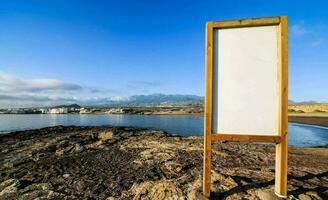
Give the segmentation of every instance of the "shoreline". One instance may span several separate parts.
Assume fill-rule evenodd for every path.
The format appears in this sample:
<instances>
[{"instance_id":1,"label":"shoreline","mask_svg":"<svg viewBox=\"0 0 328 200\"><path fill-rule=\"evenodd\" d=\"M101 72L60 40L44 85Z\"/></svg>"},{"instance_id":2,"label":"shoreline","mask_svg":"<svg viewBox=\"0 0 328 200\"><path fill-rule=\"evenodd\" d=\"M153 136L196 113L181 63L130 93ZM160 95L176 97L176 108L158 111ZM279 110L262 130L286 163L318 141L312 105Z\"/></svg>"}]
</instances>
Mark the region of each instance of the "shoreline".
<instances>
[{"instance_id":1,"label":"shoreline","mask_svg":"<svg viewBox=\"0 0 328 200\"><path fill-rule=\"evenodd\" d=\"M203 139L201 136L195 137L184 137L168 134L162 131L129 127L97 126L56 126L52 127L17 132L0 136L0 199L32 199L36 198L59 199L129 199L168 199L172 198L191 199L203 199L202 192ZM220 144L220 148L213 148L213 169L213 197L217 199L265 199L274 194L274 182L275 150L274 145L229 142ZM289 151L289 187L288 195L292 195L298 198L305 197L311 198L316 196L323 199L327 197L325 192L328 188L325 184L328 177L328 148L321 148L288 147ZM315 164L313 160L314 154L316 158Z\"/></svg>"},{"instance_id":2,"label":"shoreline","mask_svg":"<svg viewBox=\"0 0 328 200\"><path fill-rule=\"evenodd\" d=\"M131 128L129 129L152 130L159 131L164 133L167 135L177 137L186 138L190 138L199 139L203 140L203 135L180 135L177 133L169 133L164 130L151 128L136 126L123 126L103 125L74 125L56 125L52 126L48 126L39 128L34 128L22 130L17 130L2 132L0 130L0 140L2 136L8 136L12 135L21 134L25 132L42 132L45 130L61 127L66 128L77 128L81 127L96 128L120 127ZM288 147L303 148L323 148L328 149L328 145L307 146L303 146L293 145L288 144ZM321 128L328 129L328 127L320 126L309 124L294 122L290 122L301 126L307 126L317 128ZM254 144L257 142L253 142Z\"/></svg>"},{"instance_id":3,"label":"shoreline","mask_svg":"<svg viewBox=\"0 0 328 200\"><path fill-rule=\"evenodd\" d=\"M288 120L289 122L293 122L305 124L314 125L325 127L328 127L328 113L289 113L288 116Z\"/></svg>"},{"instance_id":4,"label":"shoreline","mask_svg":"<svg viewBox=\"0 0 328 200\"><path fill-rule=\"evenodd\" d=\"M160 113L162 112L154 113L146 113L142 114L130 113L111 113L99 112L96 112L92 113L60 113L56 114L46 113L0 113L0 115L197 115L202 116L205 114L203 113Z\"/></svg>"}]
</instances>

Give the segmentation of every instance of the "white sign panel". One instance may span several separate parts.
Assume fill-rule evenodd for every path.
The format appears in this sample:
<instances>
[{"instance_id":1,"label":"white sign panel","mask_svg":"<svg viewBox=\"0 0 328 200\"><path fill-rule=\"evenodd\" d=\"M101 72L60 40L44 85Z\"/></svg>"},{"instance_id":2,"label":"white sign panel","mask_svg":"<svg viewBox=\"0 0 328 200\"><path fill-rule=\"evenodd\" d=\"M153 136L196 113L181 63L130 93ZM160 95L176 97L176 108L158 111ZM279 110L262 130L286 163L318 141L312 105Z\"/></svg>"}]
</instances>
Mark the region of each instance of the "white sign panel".
<instances>
[{"instance_id":1,"label":"white sign panel","mask_svg":"<svg viewBox=\"0 0 328 200\"><path fill-rule=\"evenodd\" d=\"M256 135L278 135L278 111L279 102L278 89L279 85L278 68L279 63L278 52L278 26L261 26L257 27L232 28L220 29L214 29L213 36L213 63L212 120L212 129L213 133L227 134Z\"/></svg>"}]
</instances>

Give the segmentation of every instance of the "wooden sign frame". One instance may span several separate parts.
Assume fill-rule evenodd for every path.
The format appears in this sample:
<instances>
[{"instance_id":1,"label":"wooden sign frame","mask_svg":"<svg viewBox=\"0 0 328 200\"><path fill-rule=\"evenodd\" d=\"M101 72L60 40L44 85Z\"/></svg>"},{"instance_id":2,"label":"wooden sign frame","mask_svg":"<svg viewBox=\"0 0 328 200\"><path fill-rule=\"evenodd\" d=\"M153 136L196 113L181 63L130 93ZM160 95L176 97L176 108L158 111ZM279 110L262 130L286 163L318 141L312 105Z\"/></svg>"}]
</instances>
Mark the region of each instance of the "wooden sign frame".
<instances>
[{"instance_id":1,"label":"wooden sign frame","mask_svg":"<svg viewBox=\"0 0 328 200\"><path fill-rule=\"evenodd\" d=\"M275 194L281 197L286 197L287 193L287 167L288 145L288 63L288 49L287 16L279 16L281 17L259 18L223 21L207 22L206 27L206 40L205 69L205 97L204 128L204 152L203 175L203 192L206 197L210 197L211 181L211 147L212 141L254 142L269 142L276 143L276 155L275 178ZM278 26L277 36L278 48L278 106L278 123L277 125L278 135L249 135L233 133L227 134L213 133L212 128L212 98L213 82L212 78L213 66L213 50L214 40L213 35L214 29L222 29L248 27L258 27L260 26Z\"/></svg>"}]
</instances>

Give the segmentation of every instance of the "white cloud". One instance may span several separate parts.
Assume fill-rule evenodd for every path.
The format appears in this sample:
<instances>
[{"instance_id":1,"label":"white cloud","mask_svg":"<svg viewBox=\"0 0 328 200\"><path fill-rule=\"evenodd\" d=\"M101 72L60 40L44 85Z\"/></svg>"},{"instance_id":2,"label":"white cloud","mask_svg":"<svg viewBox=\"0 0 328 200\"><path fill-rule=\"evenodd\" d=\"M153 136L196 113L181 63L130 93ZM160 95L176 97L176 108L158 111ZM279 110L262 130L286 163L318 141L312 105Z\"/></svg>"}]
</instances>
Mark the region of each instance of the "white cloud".
<instances>
[{"instance_id":1,"label":"white cloud","mask_svg":"<svg viewBox=\"0 0 328 200\"><path fill-rule=\"evenodd\" d=\"M295 24L290 27L291 34L295 36L301 36L305 35L309 33L311 33L311 31L305 27L303 23L301 24Z\"/></svg>"},{"instance_id":2,"label":"white cloud","mask_svg":"<svg viewBox=\"0 0 328 200\"><path fill-rule=\"evenodd\" d=\"M71 101L69 102L77 101L73 98L65 97L53 96L37 95L33 95L23 94L25 95L13 94L10 95L6 94L0 94L0 101L6 100L17 101L21 101L38 102L56 101Z\"/></svg>"},{"instance_id":3,"label":"white cloud","mask_svg":"<svg viewBox=\"0 0 328 200\"><path fill-rule=\"evenodd\" d=\"M54 79L38 78L40 79L21 79L11 75L4 73L0 72L0 92L13 93L17 93L50 92L54 92L75 91L79 91L83 89L81 85L76 84L68 83L58 80Z\"/></svg>"},{"instance_id":4,"label":"white cloud","mask_svg":"<svg viewBox=\"0 0 328 200\"><path fill-rule=\"evenodd\" d=\"M135 93L155 93L164 86L166 85L166 83L162 81L154 80L150 81L130 81L126 86L126 90L128 91L132 91Z\"/></svg>"},{"instance_id":5,"label":"white cloud","mask_svg":"<svg viewBox=\"0 0 328 200\"><path fill-rule=\"evenodd\" d=\"M322 39L317 39L311 42L311 44L312 47L317 47L323 44L324 42L324 40Z\"/></svg>"},{"instance_id":6,"label":"white cloud","mask_svg":"<svg viewBox=\"0 0 328 200\"><path fill-rule=\"evenodd\" d=\"M0 71L0 108L9 107L41 106L45 106L63 104L77 103L86 104L99 104L108 101L105 97L100 97L105 94L106 94L107 90L94 87L81 86L81 85L73 83L69 83L61 80L55 79L42 78L32 79L23 79ZM94 95L100 95L99 97Z\"/></svg>"},{"instance_id":7,"label":"white cloud","mask_svg":"<svg viewBox=\"0 0 328 200\"><path fill-rule=\"evenodd\" d=\"M291 36L295 37L303 37L307 36L305 41L302 42L306 42L306 44L311 46L312 47L316 47L320 46L324 43L324 39L320 38L318 35L319 31L314 27L309 27L305 25L303 21L301 23L295 24L290 27L290 30Z\"/></svg>"},{"instance_id":8,"label":"white cloud","mask_svg":"<svg viewBox=\"0 0 328 200\"><path fill-rule=\"evenodd\" d=\"M136 85L144 87L160 87L165 85L166 84L162 81L158 81L154 80L156 81L131 81L130 84Z\"/></svg>"},{"instance_id":9,"label":"white cloud","mask_svg":"<svg viewBox=\"0 0 328 200\"><path fill-rule=\"evenodd\" d=\"M113 96L108 98L110 99L108 100L113 101L127 101L131 98L127 96Z\"/></svg>"},{"instance_id":10,"label":"white cloud","mask_svg":"<svg viewBox=\"0 0 328 200\"><path fill-rule=\"evenodd\" d=\"M0 71L0 108L29 107L51 106L56 105L76 103L83 105L97 105L106 104L112 101L128 101L131 97L125 95L131 95L130 92L137 93L142 93L157 92L165 83L157 80L151 81L133 81L119 89L113 89L85 86L74 83L69 83L61 80L45 78L25 79L9 74Z\"/></svg>"}]
</instances>

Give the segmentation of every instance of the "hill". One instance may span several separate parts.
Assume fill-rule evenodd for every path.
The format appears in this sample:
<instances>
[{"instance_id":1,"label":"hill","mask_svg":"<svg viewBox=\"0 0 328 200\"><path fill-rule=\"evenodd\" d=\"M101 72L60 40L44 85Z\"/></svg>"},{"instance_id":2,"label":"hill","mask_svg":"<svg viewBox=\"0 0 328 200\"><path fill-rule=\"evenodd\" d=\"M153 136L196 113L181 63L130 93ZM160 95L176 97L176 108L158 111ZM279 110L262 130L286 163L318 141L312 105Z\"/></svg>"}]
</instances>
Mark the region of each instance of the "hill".
<instances>
[{"instance_id":1,"label":"hill","mask_svg":"<svg viewBox=\"0 0 328 200\"><path fill-rule=\"evenodd\" d=\"M152 106L156 105L171 106L195 105L202 105L203 103L203 97L201 97L196 95L192 95L170 94L152 94L150 95L135 95L119 100L110 100L106 105L110 106L114 105L127 106Z\"/></svg>"},{"instance_id":2,"label":"hill","mask_svg":"<svg viewBox=\"0 0 328 200\"><path fill-rule=\"evenodd\" d=\"M328 103L308 103L304 104L292 104L288 106L289 112L307 113L314 112L328 112Z\"/></svg>"},{"instance_id":3,"label":"hill","mask_svg":"<svg viewBox=\"0 0 328 200\"><path fill-rule=\"evenodd\" d=\"M81 108L81 106L77 104L70 104L68 105L58 105L51 108Z\"/></svg>"}]
</instances>

